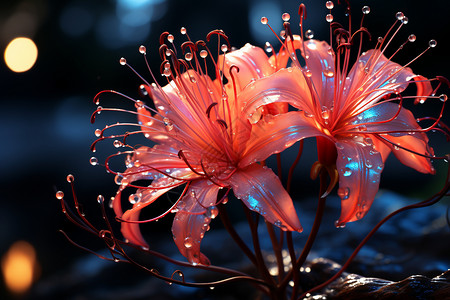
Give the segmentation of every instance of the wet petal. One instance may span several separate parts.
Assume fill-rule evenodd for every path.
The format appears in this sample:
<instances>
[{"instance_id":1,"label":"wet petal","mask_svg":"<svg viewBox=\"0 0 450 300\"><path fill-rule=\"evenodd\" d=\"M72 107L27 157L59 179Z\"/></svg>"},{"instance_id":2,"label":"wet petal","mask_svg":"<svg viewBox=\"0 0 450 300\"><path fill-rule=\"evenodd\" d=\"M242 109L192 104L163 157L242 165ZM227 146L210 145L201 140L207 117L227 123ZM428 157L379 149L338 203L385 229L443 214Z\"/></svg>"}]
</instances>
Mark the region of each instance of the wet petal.
<instances>
[{"instance_id":1,"label":"wet petal","mask_svg":"<svg viewBox=\"0 0 450 300\"><path fill-rule=\"evenodd\" d=\"M224 62L224 68L223 66L224 73L228 80L231 81L230 68L234 65L239 68L239 72L235 73L235 81L237 85L238 91L242 90L246 85L252 81L269 75L275 72L275 67L270 64L268 58L263 49L251 45L247 43L245 46L240 49L233 51L219 57L218 65L221 69ZM225 57L225 62L222 61Z\"/></svg>"},{"instance_id":2,"label":"wet petal","mask_svg":"<svg viewBox=\"0 0 450 300\"><path fill-rule=\"evenodd\" d=\"M263 216L268 221L284 230L293 231L303 231L300 223L291 198L282 185L278 177L269 169L258 164L254 164L246 168L239 170L230 178L229 182L235 195L244 202L247 207Z\"/></svg>"},{"instance_id":3,"label":"wet petal","mask_svg":"<svg viewBox=\"0 0 450 300\"><path fill-rule=\"evenodd\" d=\"M208 209L216 204L219 187L206 180L199 180L194 182L190 185L186 195L182 198L183 204L183 208L177 212L173 222L172 231L175 242L181 254L187 258L190 263L195 264L209 265L210 263L207 257L200 252L200 244L203 237L209 226L211 219L211 211Z\"/></svg>"},{"instance_id":4,"label":"wet petal","mask_svg":"<svg viewBox=\"0 0 450 300\"><path fill-rule=\"evenodd\" d=\"M380 175L384 166L381 155L378 151L376 151L371 143L367 143L363 136L355 136L354 138L342 139L335 143L338 154L336 165L339 175L339 185L338 194L341 199L341 214L337 226L345 225L345 223L358 220L365 216L369 209L374 199L379 187Z\"/></svg>"},{"instance_id":5,"label":"wet petal","mask_svg":"<svg viewBox=\"0 0 450 300\"><path fill-rule=\"evenodd\" d=\"M246 145L246 152L243 153L239 166L244 167L252 163L264 160L274 153L278 153L291 146L296 142L304 138L316 136L324 134L317 128L314 118L306 117L304 112L289 112L284 114L272 116L273 115L267 115L252 127L252 134Z\"/></svg>"},{"instance_id":6,"label":"wet petal","mask_svg":"<svg viewBox=\"0 0 450 300\"><path fill-rule=\"evenodd\" d=\"M285 69L283 69L270 76L260 79L248 85L239 95L243 104L243 110L249 117L260 107L273 103L279 103L286 102L301 110L305 110L309 112L314 112L315 108L312 101L312 98L309 87L301 70L296 67Z\"/></svg>"}]
</instances>

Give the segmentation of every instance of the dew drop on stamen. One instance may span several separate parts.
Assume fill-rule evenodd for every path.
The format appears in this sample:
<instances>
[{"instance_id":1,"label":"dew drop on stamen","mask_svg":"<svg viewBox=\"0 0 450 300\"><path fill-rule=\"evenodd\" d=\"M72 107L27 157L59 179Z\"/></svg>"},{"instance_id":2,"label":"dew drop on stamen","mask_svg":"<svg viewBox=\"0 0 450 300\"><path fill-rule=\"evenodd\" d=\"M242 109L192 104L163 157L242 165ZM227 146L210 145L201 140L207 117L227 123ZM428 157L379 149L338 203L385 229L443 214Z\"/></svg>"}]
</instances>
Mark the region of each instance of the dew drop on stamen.
<instances>
[{"instance_id":1,"label":"dew drop on stamen","mask_svg":"<svg viewBox=\"0 0 450 300\"><path fill-rule=\"evenodd\" d=\"M397 12L395 16L396 16L397 20L401 20L405 17L403 13L401 12Z\"/></svg>"},{"instance_id":2,"label":"dew drop on stamen","mask_svg":"<svg viewBox=\"0 0 450 300\"><path fill-rule=\"evenodd\" d=\"M403 18L401 21L403 24L408 24L409 20L406 16L404 17Z\"/></svg>"},{"instance_id":3,"label":"dew drop on stamen","mask_svg":"<svg viewBox=\"0 0 450 300\"><path fill-rule=\"evenodd\" d=\"M167 37L167 40L171 43L173 43L174 39L174 36L171 34L170 33Z\"/></svg>"},{"instance_id":4,"label":"dew drop on stamen","mask_svg":"<svg viewBox=\"0 0 450 300\"><path fill-rule=\"evenodd\" d=\"M380 43L382 43L384 41L383 37L378 37L377 41Z\"/></svg>"},{"instance_id":5,"label":"dew drop on stamen","mask_svg":"<svg viewBox=\"0 0 450 300\"><path fill-rule=\"evenodd\" d=\"M290 14L288 13L283 13L282 15L282 19L284 22L288 22L290 19Z\"/></svg>"},{"instance_id":6,"label":"dew drop on stamen","mask_svg":"<svg viewBox=\"0 0 450 300\"><path fill-rule=\"evenodd\" d=\"M140 195L136 194L131 194L128 199L131 205L132 203L133 205L139 202L141 199Z\"/></svg>"},{"instance_id":7,"label":"dew drop on stamen","mask_svg":"<svg viewBox=\"0 0 450 300\"><path fill-rule=\"evenodd\" d=\"M98 195L97 198L97 202L101 204L104 202L104 196L102 195Z\"/></svg>"},{"instance_id":8,"label":"dew drop on stamen","mask_svg":"<svg viewBox=\"0 0 450 300\"><path fill-rule=\"evenodd\" d=\"M211 219L212 219L216 218L219 213L219 211L217 207L216 206L212 206L209 208L209 212Z\"/></svg>"},{"instance_id":9,"label":"dew drop on stamen","mask_svg":"<svg viewBox=\"0 0 450 300\"><path fill-rule=\"evenodd\" d=\"M170 64L171 63L167 62L164 64L164 68L166 69L170 69Z\"/></svg>"},{"instance_id":10,"label":"dew drop on stamen","mask_svg":"<svg viewBox=\"0 0 450 300\"><path fill-rule=\"evenodd\" d=\"M327 14L326 17L326 21L330 23L333 21L333 15L331 14Z\"/></svg>"},{"instance_id":11,"label":"dew drop on stamen","mask_svg":"<svg viewBox=\"0 0 450 300\"><path fill-rule=\"evenodd\" d=\"M311 77L312 75L312 74L311 70L307 69L309 70L305 70L305 74L307 77Z\"/></svg>"},{"instance_id":12,"label":"dew drop on stamen","mask_svg":"<svg viewBox=\"0 0 450 300\"><path fill-rule=\"evenodd\" d=\"M446 94L442 94L439 96L439 100L443 102L446 102L448 98Z\"/></svg>"},{"instance_id":13,"label":"dew drop on stamen","mask_svg":"<svg viewBox=\"0 0 450 300\"><path fill-rule=\"evenodd\" d=\"M170 69L166 69L164 70L162 75L168 77L171 75L171 70Z\"/></svg>"},{"instance_id":14,"label":"dew drop on stamen","mask_svg":"<svg viewBox=\"0 0 450 300\"><path fill-rule=\"evenodd\" d=\"M261 23L265 25L266 23L267 25L268 21L267 17L262 17L261 19Z\"/></svg>"},{"instance_id":15,"label":"dew drop on stamen","mask_svg":"<svg viewBox=\"0 0 450 300\"><path fill-rule=\"evenodd\" d=\"M370 7L368 6L363 6L362 11L362 13L366 15L370 13Z\"/></svg>"},{"instance_id":16,"label":"dew drop on stamen","mask_svg":"<svg viewBox=\"0 0 450 300\"><path fill-rule=\"evenodd\" d=\"M264 48L267 53L271 53L273 52L273 48L271 44L268 42L266 42Z\"/></svg>"},{"instance_id":17,"label":"dew drop on stamen","mask_svg":"<svg viewBox=\"0 0 450 300\"><path fill-rule=\"evenodd\" d=\"M416 40L416 36L414 34L410 34L408 38L408 41L411 42L415 42Z\"/></svg>"},{"instance_id":18,"label":"dew drop on stamen","mask_svg":"<svg viewBox=\"0 0 450 300\"><path fill-rule=\"evenodd\" d=\"M286 34L285 30L281 30L280 33L280 37L284 40L286 38Z\"/></svg>"},{"instance_id":19,"label":"dew drop on stamen","mask_svg":"<svg viewBox=\"0 0 450 300\"><path fill-rule=\"evenodd\" d=\"M100 137L102 132L102 130L100 129L96 129L94 132L94 133L96 137Z\"/></svg>"},{"instance_id":20,"label":"dew drop on stamen","mask_svg":"<svg viewBox=\"0 0 450 300\"><path fill-rule=\"evenodd\" d=\"M63 199L64 195L65 194L61 191L57 191L55 196L57 196L55 197L59 200Z\"/></svg>"},{"instance_id":21,"label":"dew drop on stamen","mask_svg":"<svg viewBox=\"0 0 450 300\"><path fill-rule=\"evenodd\" d=\"M433 39L429 41L429 47L433 48L437 46L437 41Z\"/></svg>"},{"instance_id":22,"label":"dew drop on stamen","mask_svg":"<svg viewBox=\"0 0 450 300\"><path fill-rule=\"evenodd\" d=\"M167 49L165 53L166 56L171 56L172 53L171 50Z\"/></svg>"},{"instance_id":23,"label":"dew drop on stamen","mask_svg":"<svg viewBox=\"0 0 450 300\"><path fill-rule=\"evenodd\" d=\"M228 51L228 46L226 44L222 44L221 47L221 51L225 53Z\"/></svg>"},{"instance_id":24,"label":"dew drop on stamen","mask_svg":"<svg viewBox=\"0 0 450 300\"><path fill-rule=\"evenodd\" d=\"M180 33L184 35L188 32L187 31L185 27L181 27L180 32Z\"/></svg>"},{"instance_id":25,"label":"dew drop on stamen","mask_svg":"<svg viewBox=\"0 0 450 300\"><path fill-rule=\"evenodd\" d=\"M67 175L66 179L68 183L70 183L74 182L74 176L72 174L68 174L70 175Z\"/></svg>"},{"instance_id":26,"label":"dew drop on stamen","mask_svg":"<svg viewBox=\"0 0 450 300\"><path fill-rule=\"evenodd\" d=\"M334 7L334 3L331 1L327 1L326 4L326 8L329 9L333 9Z\"/></svg>"},{"instance_id":27,"label":"dew drop on stamen","mask_svg":"<svg viewBox=\"0 0 450 300\"><path fill-rule=\"evenodd\" d=\"M100 114L103 108L102 106L98 106L96 110L97 110L97 114Z\"/></svg>"},{"instance_id":28,"label":"dew drop on stamen","mask_svg":"<svg viewBox=\"0 0 450 300\"><path fill-rule=\"evenodd\" d=\"M122 146L122 142L118 140L114 140L113 142L113 146L116 148L118 148Z\"/></svg>"},{"instance_id":29,"label":"dew drop on stamen","mask_svg":"<svg viewBox=\"0 0 450 300\"><path fill-rule=\"evenodd\" d=\"M314 37L314 32L311 30L307 30L305 33L306 38L311 39Z\"/></svg>"},{"instance_id":30,"label":"dew drop on stamen","mask_svg":"<svg viewBox=\"0 0 450 300\"><path fill-rule=\"evenodd\" d=\"M202 58L206 58L208 54L209 53L205 50L201 50L200 53L200 57Z\"/></svg>"},{"instance_id":31,"label":"dew drop on stamen","mask_svg":"<svg viewBox=\"0 0 450 300\"><path fill-rule=\"evenodd\" d=\"M95 166L96 165L98 164L98 159L95 157L91 157L89 161L91 165Z\"/></svg>"},{"instance_id":32,"label":"dew drop on stamen","mask_svg":"<svg viewBox=\"0 0 450 300\"><path fill-rule=\"evenodd\" d=\"M122 65L126 65L127 62L125 58L123 56L121 59L120 57L119 63Z\"/></svg>"},{"instance_id":33,"label":"dew drop on stamen","mask_svg":"<svg viewBox=\"0 0 450 300\"><path fill-rule=\"evenodd\" d=\"M142 54L146 54L146 47L142 45L139 47L139 52Z\"/></svg>"},{"instance_id":34,"label":"dew drop on stamen","mask_svg":"<svg viewBox=\"0 0 450 300\"><path fill-rule=\"evenodd\" d=\"M187 61L191 61L193 57L193 54L189 52L185 54L185 60Z\"/></svg>"}]
</instances>

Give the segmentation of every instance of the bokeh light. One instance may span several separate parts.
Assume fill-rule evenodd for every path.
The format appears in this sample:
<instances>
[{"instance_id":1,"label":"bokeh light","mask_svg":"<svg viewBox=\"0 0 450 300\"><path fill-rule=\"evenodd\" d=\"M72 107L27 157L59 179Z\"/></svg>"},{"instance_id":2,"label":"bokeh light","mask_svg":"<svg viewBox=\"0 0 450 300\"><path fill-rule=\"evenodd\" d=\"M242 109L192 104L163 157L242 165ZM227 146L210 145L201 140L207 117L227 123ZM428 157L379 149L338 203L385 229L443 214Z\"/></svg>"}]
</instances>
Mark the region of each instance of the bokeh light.
<instances>
[{"instance_id":1,"label":"bokeh light","mask_svg":"<svg viewBox=\"0 0 450 300\"><path fill-rule=\"evenodd\" d=\"M18 241L13 244L3 258L1 266L3 275L6 285L11 292L17 294L22 294L28 290L33 282L36 264L36 255L33 246L27 242L23 241Z\"/></svg>"},{"instance_id":2,"label":"bokeh light","mask_svg":"<svg viewBox=\"0 0 450 300\"><path fill-rule=\"evenodd\" d=\"M15 72L23 72L27 71L32 68L35 63L37 59L38 51L37 47L34 42L30 39L25 37L19 37L12 40L8 45L5 50L4 54L4 58L5 62L10 69Z\"/></svg>"}]
</instances>

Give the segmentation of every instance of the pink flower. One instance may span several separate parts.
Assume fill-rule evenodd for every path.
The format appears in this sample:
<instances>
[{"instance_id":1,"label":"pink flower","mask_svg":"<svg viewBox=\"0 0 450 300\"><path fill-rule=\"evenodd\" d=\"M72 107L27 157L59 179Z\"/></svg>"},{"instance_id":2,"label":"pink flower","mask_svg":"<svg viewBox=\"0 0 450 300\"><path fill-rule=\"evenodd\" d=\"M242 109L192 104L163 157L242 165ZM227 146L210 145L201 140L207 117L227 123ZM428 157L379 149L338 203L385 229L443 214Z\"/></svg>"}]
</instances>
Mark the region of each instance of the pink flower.
<instances>
[{"instance_id":1,"label":"pink flower","mask_svg":"<svg viewBox=\"0 0 450 300\"><path fill-rule=\"evenodd\" d=\"M414 73L408 68L395 63L383 55L383 41L379 41L376 48L359 55L353 67L349 70L350 44L348 32L339 31L336 39L341 41L336 54L327 43L311 39L303 42L299 36L289 36L284 44L293 54L292 49L300 50L307 66L301 67L297 57L292 57L293 67L281 70L274 74L250 84L240 96L247 101L245 110L250 113L262 106L271 103L286 102L297 108L298 112L289 112L292 127L303 128L298 134L299 139L316 136L319 161L322 165L333 168L338 171L339 185L338 194L341 199L341 214L336 226L342 226L349 222L361 219L368 211L378 190L380 177L386 159L391 151L403 164L425 173L434 173L429 157L433 156L433 151L428 145L428 138L410 111L402 107L403 98L400 93L405 90L411 80L415 79L418 87L417 96L411 97L423 101L432 91L431 85L427 79ZM294 132L288 132L285 137L290 137ZM401 100L393 104L392 100Z\"/></svg>"},{"instance_id":2,"label":"pink flower","mask_svg":"<svg viewBox=\"0 0 450 300\"><path fill-rule=\"evenodd\" d=\"M170 80L165 87L153 84L144 88L152 98L156 109L151 109L140 101L136 101L139 123L145 136L157 144L152 147L143 146L133 151L127 161L128 169L117 176L121 185L113 202L115 213L122 221L122 234L132 243L147 247L138 224L149 220L139 221L140 211L174 188L185 185L182 195L169 211L176 211L172 229L174 240L180 252L193 264L209 264L208 258L200 252L200 244L212 218L218 215L217 203L225 199L229 189L250 209L260 214L268 221L284 230L302 231L292 200L273 171L257 163L264 160L274 153L280 152L289 146L289 141L294 142L302 129L290 125L293 114L267 116L253 126L242 112L242 104L248 100L240 96L251 79L271 75L277 70L269 62L263 50L249 45L239 50L224 54L218 62L213 62L217 80L211 80L200 65L205 65L210 52L203 44L188 42L190 51L185 54L186 60L181 62L175 59L175 52L168 48L164 49L163 73ZM140 187L131 197L134 206L123 213L121 201L122 190L139 180L150 180L151 184L146 187ZM228 81L225 86L222 82L219 70L223 71ZM227 52L227 48L222 45L222 51ZM292 130L291 137L285 135ZM226 193L218 193L222 188Z\"/></svg>"}]
</instances>

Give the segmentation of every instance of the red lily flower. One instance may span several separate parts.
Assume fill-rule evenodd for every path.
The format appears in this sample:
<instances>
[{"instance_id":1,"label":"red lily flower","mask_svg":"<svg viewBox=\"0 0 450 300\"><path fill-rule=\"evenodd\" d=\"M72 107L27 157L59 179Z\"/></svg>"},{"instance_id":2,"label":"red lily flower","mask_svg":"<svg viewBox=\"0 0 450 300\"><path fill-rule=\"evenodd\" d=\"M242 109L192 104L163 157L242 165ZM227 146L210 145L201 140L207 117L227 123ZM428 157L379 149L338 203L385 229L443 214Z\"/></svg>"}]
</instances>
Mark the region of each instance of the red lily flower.
<instances>
[{"instance_id":1,"label":"red lily flower","mask_svg":"<svg viewBox=\"0 0 450 300\"><path fill-rule=\"evenodd\" d=\"M136 100L137 113L142 132L149 139L157 144L152 147L143 146L128 152L127 170L118 175L120 188L112 203L115 213L122 221L122 233L131 243L148 247L139 229L139 223L155 220L171 212L176 212L172 229L174 240L180 251L192 264L209 264L208 260L200 251L200 244L212 218L217 217L218 192L222 189L231 190L250 209L260 214L268 221L284 230L302 231L292 200L273 171L257 163L285 149L289 140L296 140L296 133L289 138L280 139L280 134L288 130L292 115L268 116L253 126L242 112L242 104L248 100L239 96L256 73L262 72L261 77L275 72L264 52L258 48L247 46L240 50L224 54L218 63L212 59L217 80L212 81L201 67L212 54L203 44L190 42L189 51L185 55L186 60L175 60L176 52L166 47L162 51L164 60L162 73L169 78L168 84L162 87L157 84L143 86L153 100L156 110L151 108ZM166 213L150 220L139 221L140 211L154 202L162 195L174 188L186 184L183 194ZM123 213L121 199L122 190L139 180L152 180L149 186L141 187L130 197L134 206ZM228 83L223 85L220 70L226 76ZM227 48L222 45L222 51L227 52Z\"/></svg>"},{"instance_id":2,"label":"red lily flower","mask_svg":"<svg viewBox=\"0 0 450 300\"><path fill-rule=\"evenodd\" d=\"M422 102L427 98L440 98L446 100L446 96L429 96L433 91L429 80L413 73L411 69L400 65L385 57L383 53L384 39L379 40L376 48L358 55L356 62L349 72L350 47L352 42L350 32L337 30L338 45L335 53L328 43L311 39L303 42L299 36L289 35L284 43L284 47L291 56L293 66L250 84L240 96L247 100L245 111L251 113L263 105L270 103L286 102L297 108L298 112L288 112L296 115L290 126L294 126L308 128L300 133L300 139L316 136L317 142L319 163L327 168L337 170L339 182L338 194L341 199L341 214L336 226L343 226L348 222L361 219L368 211L378 190L380 177L387 156L391 152L404 164L424 173L435 173L430 161L434 151L428 145L428 139L425 133L439 122L426 129L421 128L411 112L402 106L403 99L413 98ZM410 97L400 96L413 78L417 85L417 96ZM301 67L293 49L301 51L306 66ZM290 32L289 24L285 22L286 32ZM430 41L430 47L434 46L436 42ZM286 137L290 138L293 132L289 132ZM400 103L392 103L396 99Z\"/></svg>"}]
</instances>

